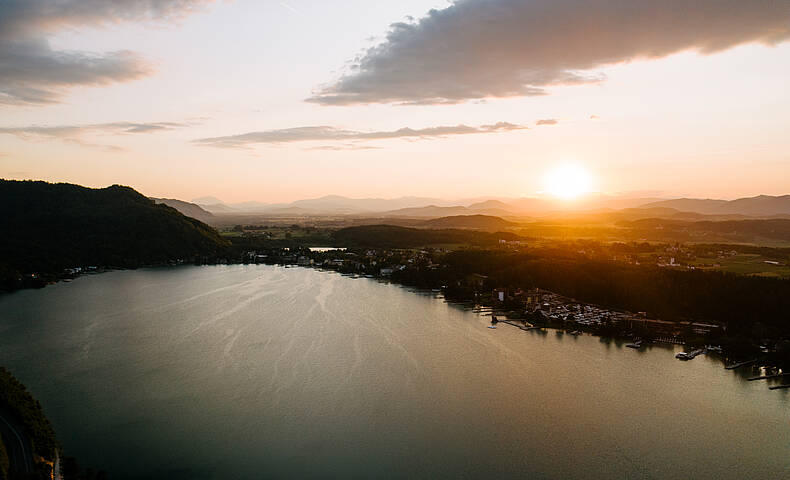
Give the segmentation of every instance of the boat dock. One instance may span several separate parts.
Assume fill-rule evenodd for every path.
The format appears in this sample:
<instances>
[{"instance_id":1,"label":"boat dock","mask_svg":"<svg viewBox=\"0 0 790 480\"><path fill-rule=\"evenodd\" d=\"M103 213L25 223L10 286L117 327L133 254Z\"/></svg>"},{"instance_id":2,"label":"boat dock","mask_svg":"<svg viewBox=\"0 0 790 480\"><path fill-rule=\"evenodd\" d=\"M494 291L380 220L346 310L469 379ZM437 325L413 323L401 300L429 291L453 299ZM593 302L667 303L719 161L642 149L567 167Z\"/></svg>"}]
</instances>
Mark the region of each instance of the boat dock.
<instances>
[{"instance_id":1,"label":"boat dock","mask_svg":"<svg viewBox=\"0 0 790 480\"><path fill-rule=\"evenodd\" d=\"M759 360L757 359L752 359L754 360L750 360L733 364L725 366L726 370L731 370L744 366L750 365L757 362Z\"/></svg>"},{"instance_id":2,"label":"boat dock","mask_svg":"<svg viewBox=\"0 0 790 480\"><path fill-rule=\"evenodd\" d=\"M518 328L522 330L527 331L539 328L532 326L527 326L530 324L526 324L509 320L498 320L498 323L504 323Z\"/></svg>"},{"instance_id":3,"label":"boat dock","mask_svg":"<svg viewBox=\"0 0 790 480\"><path fill-rule=\"evenodd\" d=\"M775 374L759 376L752 377L747 379L749 381L753 381L766 379L779 378L787 376L790 376L790 373L782 373L778 374Z\"/></svg>"}]
</instances>

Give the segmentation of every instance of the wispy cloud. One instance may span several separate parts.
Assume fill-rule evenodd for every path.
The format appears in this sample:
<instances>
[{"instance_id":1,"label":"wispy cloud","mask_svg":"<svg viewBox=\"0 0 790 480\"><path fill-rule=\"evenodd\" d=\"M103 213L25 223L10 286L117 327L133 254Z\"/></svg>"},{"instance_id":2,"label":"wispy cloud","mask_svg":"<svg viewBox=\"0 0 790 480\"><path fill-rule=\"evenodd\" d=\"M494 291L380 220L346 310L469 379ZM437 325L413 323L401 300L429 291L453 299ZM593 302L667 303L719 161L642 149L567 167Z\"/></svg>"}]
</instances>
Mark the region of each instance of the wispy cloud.
<instances>
[{"instance_id":1,"label":"wispy cloud","mask_svg":"<svg viewBox=\"0 0 790 480\"><path fill-rule=\"evenodd\" d=\"M558 124L558 120L554 119L541 119L536 122L537 127L538 126L554 125Z\"/></svg>"},{"instance_id":2,"label":"wispy cloud","mask_svg":"<svg viewBox=\"0 0 790 480\"><path fill-rule=\"evenodd\" d=\"M335 151L349 151L370 150L374 150L381 149L381 147L371 146L372 145L349 144L344 144L340 145L324 145L312 147L305 148L305 150Z\"/></svg>"},{"instance_id":3,"label":"wispy cloud","mask_svg":"<svg viewBox=\"0 0 790 480\"><path fill-rule=\"evenodd\" d=\"M153 73L152 65L135 53L127 50L105 52L63 51L52 49L47 38L63 29L110 26L122 22L146 21L169 23L201 9L209 0L129 0L112 2L104 0L1 0L0 5L0 105L38 105L58 102L65 92L76 86L94 86L137 79Z\"/></svg>"},{"instance_id":4,"label":"wispy cloud","mask_svg":"<svg viewBox=\"0 0 790 480\"><path fill-rule=\"evenodd\" d=\"M90 147L99 148L110 151L122 151L123 149L117 146L97 144L85 141L84 136L97 134L112 135L135 134L151 133L189 126L185 123L167 122L141 123L132 122L114 122L110 123L81 125L39 126L11 127L0 127L0 134L13 135L26 140L42 140L53 139Z\"/></svg>"},{"instance_id":5,"label":"wispy cloud","mask_svg":"<svg viewBox=\"0 0 790 480\"><path fill-rule=\"evenodd\" d=\"M644 58L659 58L682 51L691 50L709 54L747 43L775 44L790 39L790 6L786 0L664 0L594 0L583 2L575 0L458 0L445 9L435 9L419 20L392 24L385 40L361 54L346 73L333 83L321 88L308 101L329 105L376 103L430 104L456 103L479 98L545 95L546 87L601 82L604 78L595 70L602 66Z\"/></svg>"},{"instance_id":6,"label":"wispy cloud","mask_svg":"<svg viewBox=\"0 0 790 480\"><path fill-rule=\"evenodd\" d=\"M340 129L328 126L313 126L252 132L236 135L198 139L193 142L200 145L227 148L242 148L257 144L278 144L311 141L365 141L400 138L405 139L425 139L470 134L493 133L527 129L529 127L505 122L500 122L495 124L474 127L465 125L429 127L420 129L404 128L392 131L376 131L368 132Z\"/></svg>"}]
</instances>

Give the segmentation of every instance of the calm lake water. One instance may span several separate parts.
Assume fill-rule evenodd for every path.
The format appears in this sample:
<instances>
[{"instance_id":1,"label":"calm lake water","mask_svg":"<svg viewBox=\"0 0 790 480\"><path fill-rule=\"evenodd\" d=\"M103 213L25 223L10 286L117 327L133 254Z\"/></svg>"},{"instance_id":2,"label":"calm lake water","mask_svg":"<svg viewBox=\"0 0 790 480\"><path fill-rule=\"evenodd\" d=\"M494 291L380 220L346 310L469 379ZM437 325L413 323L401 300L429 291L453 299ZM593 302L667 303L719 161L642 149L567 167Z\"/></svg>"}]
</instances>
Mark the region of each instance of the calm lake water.
<instances>
[{"instance_id":1,"label":"calm lake water","mask_svg":"<svg viewBox=\"0 0 790 480\"><path fill-rule=\"evenodd\" d=\"M506 325L488 330L488 319L426 295L369 279L355 279L309 269L251 265L149 269L88 276L42 289L0 295L0 363L13 371L40 399L68 452L83 464L108 470L113 478L200 479L332 478L727 479L769 479L790 477L790 398L787 391L769 391L765 382L745 382L750 372L729 372L716 360L702 355L689 362L677 361L671 346L635 351L618 342L546 332L525 332Z\"/></svg>"}]
</instances>

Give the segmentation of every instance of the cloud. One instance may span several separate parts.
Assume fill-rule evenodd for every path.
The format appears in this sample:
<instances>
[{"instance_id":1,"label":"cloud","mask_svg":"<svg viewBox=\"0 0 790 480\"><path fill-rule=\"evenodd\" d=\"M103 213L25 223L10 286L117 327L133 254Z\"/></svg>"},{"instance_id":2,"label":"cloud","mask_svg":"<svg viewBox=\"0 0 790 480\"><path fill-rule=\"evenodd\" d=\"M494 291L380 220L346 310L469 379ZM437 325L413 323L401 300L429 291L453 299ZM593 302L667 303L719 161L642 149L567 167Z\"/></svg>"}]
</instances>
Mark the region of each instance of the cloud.
<instances>
[{"instance_id":1,"label":"cloud","mask_svg":"<svg viewBox=\"0 0 790 480\"><path fill-rule=\"evenodd\" d=\"M13 135L26 140L37 139L54 139L77 144L83 146L102 148L109 151L123 151L120 147L109 145L99 145L84 141L84 135L103 134L114 135L150 133L189 126L188 124L172 122L138 123L132 122L113 122L110 123L83 125L39 126L13 127L0 127L0 134Z\"/></svg>"},{"instance_id":2,"label":"cloud","mask_svg":"<svg viewBox=\"0 0 790 480\"><path fill-rule=\"evenodd\" d=\"M38 105L56 103L68 89L78 86L93 86L133 80L151 74L154 68L136 53L126 50L106 52L62 51L52 49L47 38L65 29L112 26L122 22L147 21L166 23L175 21L202 8L209 0L127 0L117 1L95 0L2 0L0 19L0 105Z\"/></svg>"},{"instance_id":3,"label":"cloud","mask_svg":"<svg viewBox=\"0 0 790 480\"><path fill-rule=\"evenodd\" d=\"M458 0L442 10L435 9L419 20L392 24L384 41L362 53L336 82L320 88L308 101L329 105L378 103L430 104L455 103L482 98L545 95L547 87L600 82L605 78L594 70L604 66L639 59L653 59L688 50L709 54L747 43L776 44L790 38L790 6L786 0L664 0L529 0Z\"/></svg>"},{"instance_id":4,"label":"cloud","mask_svg":"<svg viewBox=\"0 0 790 480\"><path fill-rule=\"evenodd\" d=\"M361 145L351 143L353 144L331 145L324 145L306 148L305 150L333 151L347 151L370 150L381 149L381 147L372 146L368 145Z\"/></svg>"},{"instance_id":5,"label":"cloud","mask_svg":"<svg viewBox=\"0 0 790 480\"><path fill-rule=\"evenodd\" d=\"M558 120L554 119L541 119L536 122L537 127L538 126L549 125L554 125L558 124Z\"/></svg>"},{"instance_id":6,"label":"cloud","mask_svg":"<svg viewBox=\"0 0 790 480\"><path fill-rule=\"evenodd\" d=\"M410 139L424 139L469 134L492 133L527 129L528 127L505 122L499 122L495 124L473 127L464 125L431 127L420 129L403 128L392 131L380 131L366 132L340 129L328 126L313 126L253 132L236 135L198 139L193 141L200 145L227 148L243 148L253 144L278 144L309 141L364 141L399 138Z\"/></svg>"}]
</instances>

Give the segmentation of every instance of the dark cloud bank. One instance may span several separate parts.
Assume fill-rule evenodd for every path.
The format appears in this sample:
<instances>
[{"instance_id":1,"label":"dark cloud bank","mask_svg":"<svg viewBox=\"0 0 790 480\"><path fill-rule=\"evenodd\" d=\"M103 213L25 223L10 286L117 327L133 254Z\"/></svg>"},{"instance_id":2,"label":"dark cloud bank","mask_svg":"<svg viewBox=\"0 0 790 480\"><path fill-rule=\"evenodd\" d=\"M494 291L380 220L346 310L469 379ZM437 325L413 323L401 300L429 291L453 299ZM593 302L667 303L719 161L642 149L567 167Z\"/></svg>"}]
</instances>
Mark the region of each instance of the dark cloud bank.
<instances>
[{"instance_id":1,"label":"dark cloud bank","mask_svg":"<svg viewBox=\"0 0 790 480\"><path fill-rule=\"evenodd\" d=\"M601 66L638 59L663 57L680 51L691 50L709 54L747 43L775 44L790 38L790 0L459 0L444 9L431 11L417 22L392 24L385 41L363 53L348 72L334 83L319 90L309 101L329 105L372 103L395 103L418 104L453 103L479 98L544 95L546 87L596 82L603 79L593 71Z\"/></svg>"},{"instance_id":2,"label":"dark cloud bank","mask_svg":"<svg viewBox=\"0 0 790 480\"><path fill-rule=\"evenodd\" d=\"M143 58L128 50L106 52L60 51L51 49L48 37L62 30L87 27L105 27L124 22L170 22L201 9L208 0L0 0L0 104L15 105L55 103L70 87L106 84L133 80L151 73L152 68Z\"/></svg>"}]
</instances>

